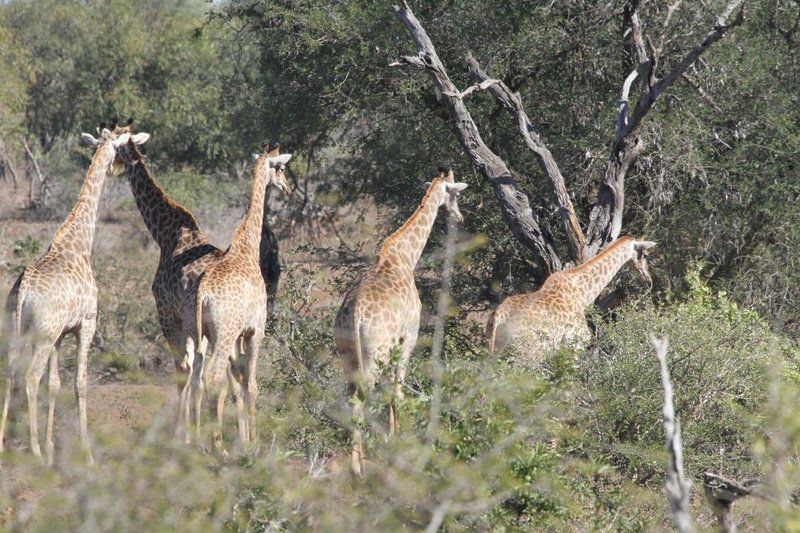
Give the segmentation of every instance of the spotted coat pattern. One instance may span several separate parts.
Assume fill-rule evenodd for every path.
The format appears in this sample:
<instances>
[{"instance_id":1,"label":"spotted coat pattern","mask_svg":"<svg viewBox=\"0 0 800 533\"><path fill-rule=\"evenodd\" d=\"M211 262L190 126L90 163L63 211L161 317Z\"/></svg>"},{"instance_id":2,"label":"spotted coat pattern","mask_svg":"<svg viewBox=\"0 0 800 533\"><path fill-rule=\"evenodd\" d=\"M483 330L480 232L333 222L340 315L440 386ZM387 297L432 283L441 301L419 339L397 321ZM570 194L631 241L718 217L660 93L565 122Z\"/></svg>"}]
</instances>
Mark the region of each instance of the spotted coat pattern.
<instances>
[{"instance_id":1,"label":"spotted coat pattern","mask_svg":"<svg viewBox=\"0 0 800 533\"><path fill-rule=\"evenodd\" d=\"M334 334L337 349L341 357L351 392L354 412L353 446L351 468L355 474L361 474L364 458L361 431L364 389L372 389L378 376L378 368L386 366L393 349L399 346L399 359L393 371L394 394L396 399L402 399L402 389L408 362L417 340L420 318L421 303L414 279L414 271L428 239L440 207L445 206L460 220L456 199L464 184L456 184L458 190L446 187L453 184L453 172L440 175L432 181L419 207L405 223L382 244L377 264L368 270L359 281L346 295L335 320ZM390 431L394 432L398 429L394 406L390 404Z\"/></svg>"},{"instance_id":2,"label":"spotted coat pattern","mask_svg":"<svg viewBox=\"0 0 800 533\"><path fill-rule=\"evenodd\" d=\"M265 144L264 149L255 162L250 204L244 219L234 232L230 247L217 262L207 268L195 285L193 314L184 317L185 322L194 326L187 338L185 360L192 370L191 386L185 395L187 403L185 409L189 411L189 399L193 398L196 426L199 438L202 399L205 393L210 399L212 411L216 414L216 425L213 432L215 447L224 452L221 434L224 401L230 385L236 403L239 441L243 445L256 440L257 361L265 330L267 313L267 293L259 262L265 194L268 186L272 185L288 192L283 166L291 155L280 156L278 147L273 148ZM185 421L189 425L190 414Z\"/></svg>"},{"instance_id":3,"label":"spotted coat pattern","mask_svg":"<svg viewBox=\"0 0 800 533\"><path fill-rule=\"evenodd\" d=\"M178 383L179 391L184 392L189 379L189 367L185 360L185 351L188 336L194 331L194 317L189 324L184 323L184 317L194 313L194 290L199 278L207 268L220 260L224 252L211 244L191 213L175 201L156 183L149 170L146 157L132 140L118 151L124 164L134 198L146 226L159 248L160 253L158 266L151 287L156 306L158 319L163 333L173 353L176 371L180 377ZM268 297L274 299L280 273L277 263L277 244L265 218L262 222L261 269L268 287ZM183 435L188 442L190 436L184 425L185 413L180 413L176 423L176 435ZM119 127L114 131L131 132L131 126ZM188 407L182 398L181 405L183 409Z\"/></svg>"},{"instance_id":4,"label":"spotted coat pattern","mask_svg":"<svg viewBox=\"0 0 800 533\"><path fill-rule=\"evenodd\" d=\"M625 236L619 238L594 258L579 266L552 274L537 292L509 296L496 309L487 326L490 352L499 353L512 346L523 358L535 361L544 353L564 342L580 348L590 339L591 335L585 316L585 311L594 301L622 267L627 264L634 270L645 283L651 284L646 258L647 250L655 244L647 241L638 241L630 237Z\"/></svg>"},{"instance_id":5,"label":"spotted coat pattern","mask_svg":"<svg viewBox=\"0 0 800 533\"><path fill-rule=\"evenodd\" d=\"M72 333L77 339L77 355L75 387L79 416L80 438L88 459L92 462L87 425L86 399L88 380L88 353L96 328L98 291L91 265L91 253L95 232L97 212L103 184L113 164L118 163L117 147L127 141L127 135L118 136L115 132L104 129L100 138L91 140L96 143L96 149L75 205L63 224L57 229L50 247L35 263L25 269L13 286L6 303L10 340L7 353L7 370L5 396L0 424L0 453L3 449L11 394L17 374L25 369L25 390L28 399L30 443L33 454L41 458L38 430L38 389L45 370L48 366L48 412L46 426L45 444L48 464L53 462L53 438L55 403L61 386L58 368L58 349L63 338Z\"/></svg>"}]
</instances>

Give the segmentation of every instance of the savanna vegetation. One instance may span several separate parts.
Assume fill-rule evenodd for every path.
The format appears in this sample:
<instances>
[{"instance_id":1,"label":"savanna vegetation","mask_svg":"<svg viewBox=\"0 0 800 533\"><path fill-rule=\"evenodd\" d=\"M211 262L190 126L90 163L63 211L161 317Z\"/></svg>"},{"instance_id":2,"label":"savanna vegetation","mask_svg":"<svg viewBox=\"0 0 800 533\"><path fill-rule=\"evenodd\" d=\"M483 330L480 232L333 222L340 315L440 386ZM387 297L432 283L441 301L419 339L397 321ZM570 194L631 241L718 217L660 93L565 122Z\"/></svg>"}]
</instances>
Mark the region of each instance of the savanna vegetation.
<instances>
[{"instance_id":1,"label":"savanna vegetation","mask_svg":"<svg viewBox=\"0 0 800 533\"><path fill-rule=\"evenodd\" d=\"M800 3L794 0L745 0L741 19L662 93L642 123L642 150L626 173L622 232L658 242L649 259L654 288L646 294L628 273L620 274L589 317L593 338L584 350L555 350L533 369L487 353L483 330L488 314L505 296L535 290L543 281L540 257L510 232L492 185L460 145L436 85L420 70L391 64L419 51L389 2L354 0L139 0L12 0L0 4L0 286L5 294L18 274L47 248L53 232L73 206L92 152L79 144L80 134L115 116L135 118L135 129L152 134L145 148L153 174L170 196L191 210L216 245L224 249L249 200L252 154L269 138L294 155L288 169L293 194L270 199L269 221L280 242L281 286L261 357L258 449L224 458L172 440L176 396L171 355L158 323L149 286L159 257L123 176L106 182L94 250L94 267L100 291L100 318L90 358L89 420L97 465L88 468L79 452L70 387L63 387L56 465L46 469L27 454L26 417L17 415L0 473L0 524L6 529L140 530L146 528L261 530L658 530L672 526L664 489L665 451L660 372L648 336L666 337L687 477L694 482L690 509L699 527L713 527L715 516L703 496L702 478L707 471L754 486L764 498L742 498L733 505L733 520L746 530L800 530L798 503L800 335L800 174ZM707 35L729 2L556 0L419 2L410 3L459 91L474 84L465 60L470 53L488 74L519 94L535 131L557 161L578 219L585 225L599 197L614 135L623 81L640 64L629 9L635 4L659 80ZM447 224L438 221L416 276L425 311L400 410L401 433L387 439L381 402L373 402L367 441L369 462L363 479L348 475L350 413L345 381L333 344L332 322L344 291L373 259L379 243L409 216L441 164L471 185L459 198L465 221L455 237L456 258L446 315L438 314ZM564 265L573 260L556 197L536 154L523 143L515 121L488 91L478 90L462 97L487 146L504 160ZM431 356L436 320L444 322L441 355ZM66 341L62 362L67 374L74 371L73 345ZM629 91L632 111L641 95L641 75ZM376 388L375 397L391 394L388 385Z\"/></svg>"}]
</instances>

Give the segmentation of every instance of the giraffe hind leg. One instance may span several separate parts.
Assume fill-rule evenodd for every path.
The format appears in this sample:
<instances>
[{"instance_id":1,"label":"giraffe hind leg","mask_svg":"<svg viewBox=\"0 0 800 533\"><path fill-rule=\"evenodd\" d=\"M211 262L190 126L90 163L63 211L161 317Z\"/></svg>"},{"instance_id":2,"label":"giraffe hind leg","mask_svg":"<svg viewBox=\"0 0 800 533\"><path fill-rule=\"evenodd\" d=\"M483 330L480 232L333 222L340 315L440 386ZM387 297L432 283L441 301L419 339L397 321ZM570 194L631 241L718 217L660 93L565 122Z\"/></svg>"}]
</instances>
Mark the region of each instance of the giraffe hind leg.
<instances>
[{"instance_id":1,"label":"giraffe hind leg","mask_svg":"<svg viewBox=\"0 0 800 533\"><path fill-rule=\"evenodd\" d=\"M6 358L6 373L4 397L2 410L2 414L0 420L0 453L5 452L5 440L10 406L14 392L16 380L17 361L20 348L21 340L11 333L11 325L6 323L6 344L2 347L7 351ZM9 319L13 321L17 318L12 315Z\"/></svg>"},{"instance_id":2,"label":"giraffe hind leg","mask_svg":"<svg viewBox=\"0 0 800 533\"><path fill-rule=\"evenodd\" d=\"M38 458L42 458L39 440L38 423L38 391L39 385L50 356L53 346L48 343L37 343L34 348L33 352L33 356L26 375L26 393L28 402L29 418L30 448L33 454Z\"/></svg>"},{"instance_id":3,"label":"giraffe hind leg","mask_svg":"<svg viewBox=\"0 0 800 533\"><path fill-rule=\"evenodd\" d=\"M60 341L51 353L50 358L48 376L48 410L45 441L47 466L52 466L54 457L54 449L53 436L55 413L55 407L57 399L61 386L58 366L59 348Z\"/></svg>"},{"instance_id":4,"label":"giraffe hind leg","mask_svg":"<svg viewBox=\"0 0 800 533\"><path fill-rule=\"evenodd\" d=\"M90 346L93 339L96 328L96 320L92 318L83 320L76 334L77 342L77 358L75 382L75 394L77 399L79 416L80 437L83 450L87 460L90 465L94 463L90 443L88 431L87 412L88 365L88 358Z\"/></svg>"},{"instance_id":5,"label":"giraffe hind leg","mask_svg":"<svg viewBox=\"0 0 800 533\"><path fill-rule=\"evenodd\" d=\"M259 353L264 334L260 331L256 331L252 336L247 339L245 343L246 355L246 375L244 380L245 394L245 400L247 404L248 414L249 441L257 444L256 406L257 398L259 394L257 376L257 372Z\"/></svg>"}]
</instances>

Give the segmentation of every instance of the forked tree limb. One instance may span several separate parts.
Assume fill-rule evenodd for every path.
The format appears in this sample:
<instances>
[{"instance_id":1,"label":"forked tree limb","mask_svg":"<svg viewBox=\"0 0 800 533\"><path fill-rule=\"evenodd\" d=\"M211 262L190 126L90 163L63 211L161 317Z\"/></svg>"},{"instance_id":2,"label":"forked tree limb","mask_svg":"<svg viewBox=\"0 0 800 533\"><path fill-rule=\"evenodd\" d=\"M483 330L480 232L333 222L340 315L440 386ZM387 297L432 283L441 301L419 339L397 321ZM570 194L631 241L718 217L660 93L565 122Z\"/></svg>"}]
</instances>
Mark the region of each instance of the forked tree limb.
<instances>
[{"instance_id":1,"label":"forked tree limb","mask_svg":"<svg viewBox=\"0 0 800 533\"><path fill-rule=\"evenodd\" d=\"M681 533L689 533L695 530L693 521L689 511L690 506L689 497L692 483L686 479L684 473L680 424L675 418L672 385L666 359L668 344L667 338L657 339L651 335L650 342L652 343L659 366L664 398L663 405L663 419L668 457L665 485L673 522L677 530Z\"/></svg>"},{"instance_id":2,"label":"forked tree limb","mask_svg":"<svg viewBox=\"0 0 800 533\"><path fill-rule=\"evenodd\" d=\"M744 0L731 0L704 39L684 56L661 81L657 79L659 57L651 41L643 36L639 14L639 0L629 0L625 7L625 15L631 27L641 89L640 97L630 117L627 117L627 105L625 111L625 126L623 135L617 135L609 156L603 181L600 185L597 202L591 211L586 236L587 242L585 254L591 258L603 247L617 238L621 232L624 203L624 179L627 171L643 149L642 128L644 118L661 95L713 44L719 40L732 28L742 23L745 11ZM737 16L731 20L735 11Z\"/></svg>"},{"instance_id":3,"label":"forked tree limb","mask_svg":"<svg viewBox=\"0 0 800 533\"><path fill-rule=\"evenodd\" d=\"M560 215L573 260L579 264L590 258L584 255L585 238L566 187L564 178L554 158L535 130L522 102L520 94L511 90L503 81L488 85L486 89L516 120L517 126L527 147L534 152L542 169L550 181L556 197ZM470 54L467 59L470 74L478 83L482 84L492 79L482 69L475 58Z\"/></svg>"},{"instance_id":4,"label":"forked tree limb","mask_svg":"<svg viewBox=\"0 0 800 533\"><path fill-rule=\"evenodd\" d=\"M406 65L426 72L434 81L441 95L439 101L447 111L453 128L460 142L475 166L492 185L499 200L502 217L515 237L534 253L534 260L540 280L562 267L552 235L540 221L526 194L518 189L512 175L504 161L487 147L463 101L464 96L478 90L485 90L494 96L517 121L518 128L526 144L534 153L553 187L563 225L573 259L578 263L595 256L599 250L620 236L624 206L624 180L627 171L643 149L642 130L643 119L661 95L715 42L734 26L741 24L744 15L743 0L731 0L703 41L690 50L660 81L657 77L660 57L650 38L643 34L639 11L639 0L627 0L625 7L625 21L630 27L637 63L636 69L628 75L623 84L614 137L604 175L599 187L596 203L591 210L586 231L582 231L560 170L552 155L536 133L518 95L501 82L490 78L472 57L468 59L471 74L478 84L460 92L451 81L427 33L406 2L394 8L396 14L410 32L418 48L417 56L406 56L392 65ZM632 113L628 110L631 87L637 76L639 80L640 94Z\"/></svg>"},{"instance_id":5,"label":"forked tree limb","mask_svg":"<svg viewBox=\"0 0 800 533\"><path fill-rule=\"evenodd\" d=\"M451 81L428 35L405 0L401 6L394 6L395 14L410 32L418 50L417 56L405 56L391 65L406 65L423 71L429 75L436 85L441 96L439 101L448 113L450 124L475 167L491 184L499 201L502 218L516 239L533 252L537 278L541 281L554 272L562 269L562 263L557 254L554 239L531 206L529 197L519 189L511 172L504 161L485 144L471 115L463 102L462 94ZM489 91L497 84L488 84Z\"/></svg>"}]
</instances>

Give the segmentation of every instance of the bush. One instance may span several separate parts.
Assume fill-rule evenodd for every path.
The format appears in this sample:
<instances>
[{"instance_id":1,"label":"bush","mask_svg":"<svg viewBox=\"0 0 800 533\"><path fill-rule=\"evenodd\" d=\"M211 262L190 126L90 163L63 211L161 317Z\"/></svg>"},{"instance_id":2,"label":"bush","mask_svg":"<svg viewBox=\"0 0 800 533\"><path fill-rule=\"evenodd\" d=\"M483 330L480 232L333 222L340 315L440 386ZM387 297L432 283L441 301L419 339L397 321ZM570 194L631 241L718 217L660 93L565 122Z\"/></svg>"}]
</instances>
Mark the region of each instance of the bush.
<instances>
[{"instance_id":1,"label":"bush","mask_svg":"<svg viewBox=\"0 0 800 533\"><path fill-rule=\"evenodd\" d=\"M648 304L624 309L615 321L600 326L596 345L579 363L579 376L584 387L581 410L589 420L582 425L584 441L594 443L600 453L636 476L649 476L663 468L662 390L658 370L647 335L666 336L670 339L669 364L674 386L676 408L682 427L686 466L690 472L715 471L736 477L755 473L756 466L752 460L751 443L762 432L765 421L764 406L768 391L770 363L796 353L796 346L773 334L756 312L738 307L724 292L713 293L695 271L687 277L688 291L682 299L658 307Z\"/></svg>"}]
</instances>

